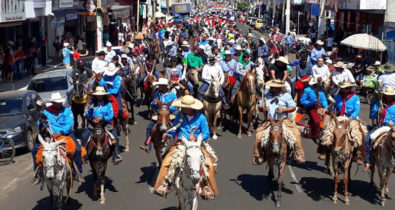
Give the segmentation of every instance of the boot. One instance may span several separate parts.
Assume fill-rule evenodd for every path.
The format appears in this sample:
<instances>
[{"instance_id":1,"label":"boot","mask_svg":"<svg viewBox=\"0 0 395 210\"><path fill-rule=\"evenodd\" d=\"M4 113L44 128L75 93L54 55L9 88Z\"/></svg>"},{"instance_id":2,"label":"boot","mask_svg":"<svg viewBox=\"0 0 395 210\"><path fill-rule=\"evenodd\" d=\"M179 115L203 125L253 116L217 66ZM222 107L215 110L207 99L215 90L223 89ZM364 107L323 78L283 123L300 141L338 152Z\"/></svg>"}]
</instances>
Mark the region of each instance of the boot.
<instances>
[{"instance_id":1,"label":"boot","mask_svg":"<svg viewBox=\"0 0 395 210\"><path fill-rule=\"evenodd\" d=\"M213 200L215 199L215 195L214 193L209 186L205 186L202 188L202 192L201 195L203 199L209 200Z\"/></svg>"},{"instance_id":2,"label":"boot","mask_svg":"<svg viewBox=\"0 0 395 210\"><path fill-rule=\"evenodd\" d=\"M139 148L147 153L150 153L151 149L150 150L148 146L139 146Z\"/></svg>"},{"instance_id":3,"label":"boot","mask_svg":"<svg viewBox=\"0 0 395 210\"><path fill-rule=\"evenodd\" d=\"M168 185L169 184L165 183L163 184L157 188L154 192L156 194L163 197L167 195L168 193Z\"/></svg>"},{"instance_id":4,"label":"boot","mask_svg":"<svg viewBox=\"0 0 395 210\"><path fill-rule=\"evenodd\" d=\"M119 165L118 164L123 161L122 157L120 156L118 148L114 145L113 161L114 166L115 165Z\"/></svg>"}]
</instances>

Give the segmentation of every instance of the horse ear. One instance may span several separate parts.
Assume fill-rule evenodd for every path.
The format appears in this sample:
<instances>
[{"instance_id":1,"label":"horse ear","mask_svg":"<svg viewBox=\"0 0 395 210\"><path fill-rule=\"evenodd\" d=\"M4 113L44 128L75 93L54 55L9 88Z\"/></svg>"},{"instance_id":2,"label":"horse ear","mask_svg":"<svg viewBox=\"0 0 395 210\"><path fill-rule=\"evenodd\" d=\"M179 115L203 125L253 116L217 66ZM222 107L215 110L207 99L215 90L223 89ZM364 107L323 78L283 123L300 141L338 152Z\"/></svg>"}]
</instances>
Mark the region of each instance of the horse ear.
<instances>
[{"instance_id":1,"label":"horse ear","mask_svg":"<svg viewBox=\"0 0 395 210\"><path fill-rule=\"evenodd\" d=\"M389 120L389 125L392 129L394 126L394 125L392 121L393 120Z\"/></svg>"},{"instance_id":2,"label":"horse ear","mask_svg":"<svg viewBox=\"0 0 395 210\"><path fill-rule=\"evenodd\" d=\"M271 115L270 117L269 115L268 120L269 120L272 125L274 122Z\"/></svg>"},{"instance_id":3,"label":"horse ear","mask_svg":"<svg viewBox=\"0 0 395 210\"><path fill-rule=\"evenodd\" d=\"M153 115L151 119L154 121L157 121L158 119L158 115Z\"/></svg>"},{"instance_id":4,"label":"horse ear","mask_svg":"<svg viewBox=\"0 0 395 210\"><path fill-rule=\"evenodd\" d=\"M66 140L66 138L64 138L60 140L55 142L54 145L55 143L55 147L65 142Z\"/></svg>"},{"instance_id":5,"label":"horse ear","mask_svg":"<svg viewBox=\"0 0 395 210\"><path fill-rule=\"evenodd\" d=\"M337 118L336 115L333 115L333 119L334 119L336 125L340 124L339 123Z\"/></svg>"},{"instance_id":6,"label":"horse ear","mask_svg":"<svg viewBox=\"0 0 395 210\"><path fill-rule=\"evenodd\" d=\"M40 143L44 146L46 144L47 144L44 140L42 136L40 135L42 134L38 134L38 136L37 136Z\"/></svg>"}]
</instances>

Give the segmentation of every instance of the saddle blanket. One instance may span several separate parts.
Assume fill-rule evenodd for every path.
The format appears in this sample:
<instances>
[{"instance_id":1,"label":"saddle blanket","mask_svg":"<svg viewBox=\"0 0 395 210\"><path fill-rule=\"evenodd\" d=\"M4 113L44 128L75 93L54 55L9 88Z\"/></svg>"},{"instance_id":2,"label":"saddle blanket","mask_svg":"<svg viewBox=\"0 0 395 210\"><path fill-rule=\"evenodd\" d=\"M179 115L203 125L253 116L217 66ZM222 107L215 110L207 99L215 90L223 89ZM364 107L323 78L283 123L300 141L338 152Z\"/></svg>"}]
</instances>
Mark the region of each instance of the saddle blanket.
<instances>
[{"instance_id":1,"label":"saddle blanket","mask_svg":"<svg viewBox=\"0 0 395 210\"><path fill-rule=\"evenodd\" d=\"M387 126L383 126L379 128L371 134L370 138L373 143L377 138L386 133L390 131L391 129L391 127Z\"/></svg>"}]
</instances>

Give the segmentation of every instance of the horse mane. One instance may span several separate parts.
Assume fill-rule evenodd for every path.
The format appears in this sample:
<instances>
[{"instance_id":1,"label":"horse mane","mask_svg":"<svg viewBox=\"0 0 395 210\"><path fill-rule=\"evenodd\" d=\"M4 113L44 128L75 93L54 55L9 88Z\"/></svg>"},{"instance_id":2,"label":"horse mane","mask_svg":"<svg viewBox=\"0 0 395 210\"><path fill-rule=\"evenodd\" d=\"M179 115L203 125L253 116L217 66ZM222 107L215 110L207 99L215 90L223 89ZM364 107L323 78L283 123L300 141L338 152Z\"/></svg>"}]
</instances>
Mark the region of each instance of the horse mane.
<instances>
[{"instance_id":1,"label":"horse mane","mask_svg":"<svg viewBox=\"0 0 395 210\"><path fill-rule=\"evenodd\" d=\"M289 148L294 149L295 147L296 142L296 138L292 131L284 124L282 124L282 137L286 142ZM261 148L265 148L271 136L270 133L272 126L270 125L264 129L260 131L264 133L263 134L260 140L260 142Z\"/></svg>"}]
</instances>

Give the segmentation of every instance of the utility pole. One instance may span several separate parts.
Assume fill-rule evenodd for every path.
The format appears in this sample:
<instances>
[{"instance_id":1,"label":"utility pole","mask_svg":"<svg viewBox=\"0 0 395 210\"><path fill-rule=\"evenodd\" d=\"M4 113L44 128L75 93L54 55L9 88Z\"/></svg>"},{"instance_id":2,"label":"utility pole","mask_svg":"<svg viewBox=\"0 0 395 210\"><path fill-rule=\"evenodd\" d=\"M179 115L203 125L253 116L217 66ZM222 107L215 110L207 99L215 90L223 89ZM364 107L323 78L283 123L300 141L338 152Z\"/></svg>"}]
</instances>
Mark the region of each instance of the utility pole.
<instances>
[{"instance_id":1,"label":"utility pole","mask_svg":"<svg viewBox=\"0 0 395 210\"><path fill-rule=\"evenodd\" d=\"M285 23L286 21L285 33L290 30L290 0L286 0L286 8L285 13L286 19Z\"/></svg>"},{"instance_id":2,"label":"utility pole","mask_svg":"<svg viewBox=\"0 0 395 210\"><path fill-rule=\"evenodd\" d=\"M320 39L321 39L322 35L324 34L325 24L326 23L325 19L326 13L325 15L325 10L326 0L320 0L320 14L318 22L318 31L317 38Z\"/></svg>"},{"instance_id":3,"label":"utility pole","mask_svg":"<svg viewBox=\"0 0 395 210\"><path fill-rule=\"evenodd\" d=\"M276 0L272 0L273 4L272 17L272 27L274 27L275 18L276 8Z\"/></svg>"},{"instance_id":4,"label":"utility pole","mask_svg":"<svg viewBox=\"0 0 395 210\"><path fill-rule=\"evenodd\" d=\"M136 28L136 32L139 32L139 28L140 14L140 0L137 0L137 15Z\"/></svg>"}]
</instances>

